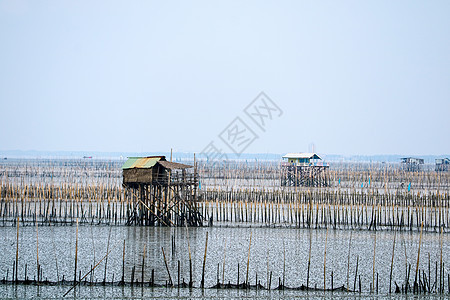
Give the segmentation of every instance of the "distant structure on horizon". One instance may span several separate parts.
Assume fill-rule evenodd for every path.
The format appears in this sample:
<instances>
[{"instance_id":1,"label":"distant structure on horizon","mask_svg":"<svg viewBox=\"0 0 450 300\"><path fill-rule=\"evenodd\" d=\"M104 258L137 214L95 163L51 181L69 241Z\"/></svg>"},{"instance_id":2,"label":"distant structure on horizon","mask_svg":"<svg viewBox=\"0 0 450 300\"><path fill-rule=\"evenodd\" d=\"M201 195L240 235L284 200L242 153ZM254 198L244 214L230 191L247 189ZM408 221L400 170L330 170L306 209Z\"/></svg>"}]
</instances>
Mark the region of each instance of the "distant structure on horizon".
<instances>
[{"instance_id":1,"label":"distant structure on horizon","mask_svg":"<svg viewBox=\"0 0 450 300\"><path fill-rule=\"evenodd\" d=\"M424 159L411 157L403 157L405 158L401 158L401 162L403 170L410 172L413 172L420 171L421 167L424 163Z\"/></svg>"},{"instance_id":2,"label":"distant structure on horizon","mask_svg":"<svg viewBox=\"0 0 450 300\"><path fill-rule=\"evenodd\" d=\"M448 158L442 158L440 159L435 159L435 171L438 172L445 172L449 171L450 161L450 159Z\"/></svg>"},{"instance_id":3,"label":"distant structure on horizon","mask_svg":"<svg viewBox=\"0 0 450 300\"><path fill-rule=\"evenodd\" d=\"M326 171L330 166L326 163L322 162L322 158L316 153L288 153L282 157L283 161L281 165L281 186L306 186L315 187L328 186L328 180Z\"/></svg>"}]
</instances>

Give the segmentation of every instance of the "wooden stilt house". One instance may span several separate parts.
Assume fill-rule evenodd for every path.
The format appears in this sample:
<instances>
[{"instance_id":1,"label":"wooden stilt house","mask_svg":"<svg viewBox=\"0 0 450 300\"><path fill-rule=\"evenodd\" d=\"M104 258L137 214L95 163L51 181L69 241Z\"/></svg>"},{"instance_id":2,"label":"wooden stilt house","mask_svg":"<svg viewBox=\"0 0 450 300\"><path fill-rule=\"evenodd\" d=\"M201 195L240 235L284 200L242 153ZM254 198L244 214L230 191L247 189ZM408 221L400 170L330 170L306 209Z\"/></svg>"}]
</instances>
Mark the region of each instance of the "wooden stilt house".
<instances>
[{"instance_id":1,"label":"wooden stilt house","mask_svg":"<svg viewBox=\"0 0 450 300\"><path fill-rule=\"evenodd\" d=\"M403 170L410 172L414 172L422 170L421 169L421 165L425 164L424 163L424 159L411 157L403 157L405 158L401 158L401 162Z\"/></svg>"},{"instance_id":2,"label":"wooden stilt house","mask_svg":"<svg viewBox=\"0 0 450 300\"><path fill-rule=\"evenodd\" d=\"M281 186L310 186L315 187L328 186L328 180L326 171L329 167L329 165L323 162L321 157L315 153L288 153L282 157L283 159L281 166Z\"/></svg>"},{"instance_id":3,"label":"wooden stilt house","mask_svg":"<svg viewBox=\"0 0 450 300\"><path fill-rule=\"evenodd\" d=\"M129 215L128 224L159 226L183 226L186 224L190 226L201 226L203 223L203 218L197 208L197 195L198 179L196 171L192 166L178 163L170 162L166 160L165 156L150 156L146 157L129 157L122 167L123 173L123 185L129 195L133 200L133 206Z\"/></svg>"},{"instance_id":4,"label":"wooden stilt house","mask_svg":"<svg viewBox=\"0 0 450 300\"><path fill-rule=\"evenodd\" d=\"M450 170L450 159L448 158L442 158L438 159L435 159L435 171L438 172L446 172Z\"/></svg>"}]
</instances>

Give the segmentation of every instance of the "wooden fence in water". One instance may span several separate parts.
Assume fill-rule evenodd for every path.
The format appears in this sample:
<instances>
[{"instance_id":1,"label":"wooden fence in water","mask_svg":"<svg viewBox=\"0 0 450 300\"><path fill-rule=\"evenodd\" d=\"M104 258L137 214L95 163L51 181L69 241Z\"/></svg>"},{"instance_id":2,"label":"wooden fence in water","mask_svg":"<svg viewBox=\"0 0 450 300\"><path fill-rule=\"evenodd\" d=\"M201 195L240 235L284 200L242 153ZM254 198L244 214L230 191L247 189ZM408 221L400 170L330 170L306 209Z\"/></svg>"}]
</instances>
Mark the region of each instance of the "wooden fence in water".
<instances>
[{"instance_id":1,"label":"wooden fence in water","mask_svg":"<svg viewBox=\"0 0 450 300\"><path fill-rule=\"evenodd\" d=\"M374 230L417 230L423 221L425 231L438 231L442 227L446 232L450 222L449 199L450 172L439 173L434 171L406 172L394 165L372 164L341 164L331 168L329 176L331 184L326 188L280 187L279 164L273 162L249 164L231 163L219 167L202 162L199 166L200 179L198 208L202 213L205 224L249 226L283 226L313 228L344 228ZM63 161L56 163L51 161L41 162L31 162L0 165L0 225L15 224L17 217L24 224L33 223L73 224L77 218L80 223L125 225L133 213L138 200L132 192L122 187L120 163L116 162L81 163Z\"/></svg>"}]
</instances>

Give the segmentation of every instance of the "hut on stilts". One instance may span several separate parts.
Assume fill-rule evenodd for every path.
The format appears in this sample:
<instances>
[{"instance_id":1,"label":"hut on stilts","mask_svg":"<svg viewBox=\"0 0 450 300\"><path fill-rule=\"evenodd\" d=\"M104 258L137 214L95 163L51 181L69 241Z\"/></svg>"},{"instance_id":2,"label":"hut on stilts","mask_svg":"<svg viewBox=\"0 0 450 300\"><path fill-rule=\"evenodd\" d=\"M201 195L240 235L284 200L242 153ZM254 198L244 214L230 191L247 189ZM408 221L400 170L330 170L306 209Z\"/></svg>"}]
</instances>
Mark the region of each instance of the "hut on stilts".
<instances>
[{"instance_id":1,"label":"hut on stilts","mask_svg":"<svg viewBox=\"0 0 450 300\"><path fill-rule=\"evenodd\" d=\"M289 153L284 156L281 165L281 186L298 186L319 187L328 186L328 179L326 170L330 167L328 164L321 161L321 157L315 153Z\"/></svg>"},{"instance_id":2,"label":"hut on stilts","mask_svg":"<svg viewBox=\"0 0 450 300\"><path fill-rule=\"evenodd\" d=\"M149 156L147 157L129 157L122 167L123 173L123 185L129 196L133 198L132 207L129 209L127 225L166 226L203 226L203 218L198 209L197 202L198 175L195 167L188 165L167 161L165 156Z\"/></svg>"},{"instance_id":3,"label":"hut on stilts","mask_svg":"<svg viewBox=\"0 0 450 300\"><path fill-rule=\"evenodd\" d=\"M448 158L442 158L438 159L435 159L435 171L438 172L448 172L450 168L449 169L450 163L450 159Z\"/></svg>"},{"instance_id":4,"label":"hut on stilts","mask_svg":"<svg viewBox=\"0 0 450 300\"><path fill-rule=\"evenodd\" d=\"M403 157L405 158L401 158L401 161L402 169L408 172L417 172L421 170L421 165L425 164L424 163L424 159L411 157Z\"/></svg>"}]
</instances>

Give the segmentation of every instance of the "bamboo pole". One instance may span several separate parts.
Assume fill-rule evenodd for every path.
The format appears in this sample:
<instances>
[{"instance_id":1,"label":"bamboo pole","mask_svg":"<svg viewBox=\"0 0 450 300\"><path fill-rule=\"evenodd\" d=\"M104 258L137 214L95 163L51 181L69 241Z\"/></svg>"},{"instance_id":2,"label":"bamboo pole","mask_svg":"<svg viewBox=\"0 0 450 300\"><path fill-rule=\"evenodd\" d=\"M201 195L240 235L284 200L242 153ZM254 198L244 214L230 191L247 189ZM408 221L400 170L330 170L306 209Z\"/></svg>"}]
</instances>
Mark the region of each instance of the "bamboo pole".
<instances>
[{"instance_id":1,"label":"bamboo pole","mask_svg":"<svg viewBox=\"0 0 450 300\"><path fill-rule=\"evenodd\" d=\"M350 259L351 248L352 234L352 230L350 233L349 244L348 251L347 268L347 290L349 290L349 275Z\"/></svg>"},{"instance_id":2,"label":"bamboo pole","mask_svg":"<svg viewBox=\"0 0 450 300\"><path fill-rule=\"evenodd\" d=\"M123 243L123 247L122 264L122 276L121 283L124 284L125 280L125 239L124 239Z\"/></svg>"},{"instance_id":3,"label":"bamboo pole","mask_svg":"<svg viewBox=\"0 0 450 300\"><path fill-rule=\"evenodd\" d=\"M225 284L224 278L225 274L225 263L226 249L227 241L225 238L224 253L223 259L222 274L222 284Z\"/></svg>"},{"instance_id":4,"label":"bamboo pole","mask_svg":"<svg viewBox=\"0 0 450 300\"><path fill-rule=\"evenodd\" d=\"M310 268L311 263L311 259L312 241L312 233L310 229L309 232L309 252L308 256L307 273L307 288L309 288Z\"/></svg>"},{"instance_id":5,"label":"bamboo pole","mask_svg":"<svg viewBox=\"0 0 450 300\"><path fill-rule=\"evenodd\" d=\"M19 217L17 217L17 230L16 247L16 252L15 269L15 282L19 281L18 280L18 268L19 250Z\"/></svg>"},{"instance_id":6,"label":"bamboo pole","mask_svg":"<svg viewBox=\"0 0 450 300\"><path fill-rule=\"evenodd\" d=\"M418 287L418 281L417 283L419 267L420 255L421 246L422 242L423 226L423 221L421 224L420 236L419 241L419 245L417 257L416 271L415 276L414 288L415 292Z\"/></svg>"},{"instance_id":7,"label":"bamboo pole","mask_svg":"<svg viewBox=\"0 0 450 300\"><path fill-rule=\"evenodd\" d=\"M374 235L374 242L373 259L373 264L372 275L372 279L371 292L373 292L373 290L375 286L374 287L375 273L375 266L376 250L376 238L377 234L375 232Z\"/></svg>"},{"instance_id":8,"label":"bamboo pole","mask_svg":"<svg viewBox=\"0 0 450 300\"><path fill-rule=\"evenodd\" d=\"M142 260L141 277L141 283L143 287L144 284L145 267L145 260L146 248L146 244L144 244L143 251Z\"/></svg>"},{"instance_id":9,"label":"bamboo pole","mask_svg":"<svg viewBox=\"0 0 450 300\"><path fill-rule=\"evenodd\" d=\"M193 280L192 265L191 252L189 238L189 234L187 225L187 221L186 220L185 224L187 239L188 246L189 262L189 277L190 275L189 284L190 289L193 285Z\"/></svg>"},{"instance_id":10,"label":"bamboo pole","mask_svg":"<svg viewBox=\"0 0 450 300\"><path fill-rule=\"evenodd\" d=\"M39 241L38 228L38 224L36 220L36 257L37 275L37 281L39 284L40 263L39 265Z\"/></svg>"},{"instance_id":11,"label":"bamboo pole","mask_svg":"<svg viewBox=\"0 0 450 300\"><path fill-rule=\"evenodd\" d=\"M94 267L81 278L80 279L79 281L74 283L74 285L62 296L64 297L73 289L80 283L81 283L83 279L87 277L103 260L111 253L113 249L111 249L111 251L107 253L106 254Z\"/></svg>"},{"instance_id":12,"label":"bamboo pole","mask_svg":"<svg viewBox=\"0 0 450 300\"><path fill-rule=\"evenodd\" d=\"M324 254L324 262L323 271L324 269L323 276L324 282L323 287L324 285L324 290L326 290L326 260L327 246L328 232L328 228L327 226L326 235L325 245Z\"/></svg>"},{"instance_id":13,"label":"bamboo pole","mask_svg":"<svg viewBox=\"0 0 450 300\"><path fill-rule=\"evenodd\" d=\"M247 287L249 283L248 282L249 269L250 253L252 237L252 232L251 230L250 235L249 246L247 262L246 280L246 285Z\"/></svg>"},{"instance_id":14,"label":"bamboo pole","mask_svg":"<svg viewBox=\"0 0 450 300\"><path fill-rule=\"evenodd\" d=\"M390 271L389 288L389 293L391 293L391 288L392 278L393 268L394 258L395 250L396 236L396 232L394 232L394 238L392 252L391 264Z\"/></svg>"},{"instance_id":15,"label":"bamboo pole","mask_svg":"<svg viewBox=\"0 0 450 300\"><path fill-rule=\"evenodd\" d=\"M77 272L77 265L78 259L77 261L78 249L78 217L76 220L76 235L75 252L75 259L74 274L74 278L73 282L75 287Z\"/></svg>"},{"instance_id":16,"label":"bamboo pole","mask_svg":"<svg viewBox=\"0 0 450 300\"><path fill-rule=\"evenodd\" d=\"M163 255L163 257L167 273L168 273L169 279L169 286L173 286L173 284L172 280L168 266L165 254L164 249L165 248L161 247Z\"/></svg>"},{"instance_id":17,"label":"bamboo pole","mask_svg":"<svg viewBox=\"0 0 450 300\"><path fill-rule=\"evenodd\" d=\"M105 285L107 273L107 268L108 258L106 257L105 263L104 276L103 282ZM107 245L107 249L106 251L108 254L109 249L111 233L112 227L110 227L109 230Z\"/></svg>"},{"instance_id":18,"label":"bamboo pole","mask_svg":"<svg viewBox=\"0 0 450 300\"><path fill-rule=\"evenodd\" d=\"M201 288L204 288L205 271L206 263L206 258L208 242L208 232L206 232L206 235L205 248L203 262L202 275L201 284Z\"/></svg>"}]
</instances>

